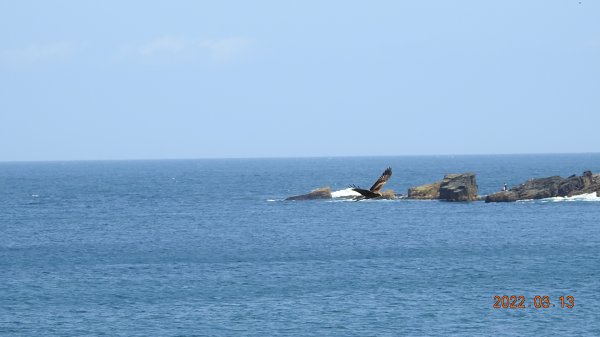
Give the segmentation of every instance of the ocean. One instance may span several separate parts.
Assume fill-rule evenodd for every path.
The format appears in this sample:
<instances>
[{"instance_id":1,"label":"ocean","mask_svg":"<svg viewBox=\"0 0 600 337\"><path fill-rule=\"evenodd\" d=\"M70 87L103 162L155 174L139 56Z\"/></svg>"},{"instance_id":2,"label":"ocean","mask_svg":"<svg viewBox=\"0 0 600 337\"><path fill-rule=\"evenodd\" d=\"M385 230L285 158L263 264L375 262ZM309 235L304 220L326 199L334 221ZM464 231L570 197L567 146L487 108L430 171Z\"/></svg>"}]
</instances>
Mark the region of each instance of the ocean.
<instances>
[{"instance_id":1,"label":"ocean","mask_svg":"<svg viewBox=\"0 0 600 337\"><path fill-rule=\"evenodd\" d=\"M36 162L0 162L0 335L9 336L425 336L533 336L546 335L600 336L600 198L556 199L497 204L402 200L349 200L287 201L282 200L326 185L338 191L354 184L368 188L388 165L394 169L386 188L405 194L409 187L441 180L446 173L476 172L480 194L489 194L536 177L580 175L585 169L600 173L600 154L560 155L418 156L329 158ZM503 308L502 296L522 298L524 308Z\"/></svg>"}]
</instances>

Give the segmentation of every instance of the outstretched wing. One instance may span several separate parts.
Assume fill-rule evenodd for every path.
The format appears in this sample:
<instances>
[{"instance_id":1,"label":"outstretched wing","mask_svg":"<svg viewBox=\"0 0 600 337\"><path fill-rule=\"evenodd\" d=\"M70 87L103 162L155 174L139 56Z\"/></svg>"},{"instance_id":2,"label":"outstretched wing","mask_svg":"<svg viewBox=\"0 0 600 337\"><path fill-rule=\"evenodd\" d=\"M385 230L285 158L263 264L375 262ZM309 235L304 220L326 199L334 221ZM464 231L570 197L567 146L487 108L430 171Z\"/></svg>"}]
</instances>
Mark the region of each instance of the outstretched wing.
<instances>
[{"instance_id":1,"label":"outstretched wing","mask_svg":"<svg viewBox=\"0 0 600 337\"><path fill-rule=\"evenodd\" d=\"M367 199L371 198L375 198L380 196L380 195L369 190L363 189L354 185L350 185L350 188L354 191L360 194L363 198L367 198Z\"/></svg>"},{"instance_id":2,"label":"outstretched wing","mask_svg":"<svg viewBox=\"0 0 600 337\"><path fill-rule=\"evenodd\" d=\"M370 189L371 192L378 193L391 176L392 175L392 171L391 167L388 167Z\"/></svg>"}]
</instances>

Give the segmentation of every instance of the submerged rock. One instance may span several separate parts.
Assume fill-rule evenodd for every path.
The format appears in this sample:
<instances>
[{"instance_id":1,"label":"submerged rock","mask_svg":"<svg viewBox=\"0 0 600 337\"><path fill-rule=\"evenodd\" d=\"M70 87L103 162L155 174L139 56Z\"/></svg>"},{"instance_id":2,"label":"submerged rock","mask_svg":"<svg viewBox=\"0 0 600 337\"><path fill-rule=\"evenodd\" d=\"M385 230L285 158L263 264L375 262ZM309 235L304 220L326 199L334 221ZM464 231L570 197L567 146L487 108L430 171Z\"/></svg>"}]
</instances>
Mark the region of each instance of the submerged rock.
<instances>
[{"instance_id":1,"label":"submerged rock","mask_svg":"<svg viewBox=\"0 0 600 337\"><path fill-rule=\"evenodd\" d=\"M593 175L591 171L585 171L582 176L573 175L567 178L563 178L559 176L555 176L535 179L531 179L526 182L514 187L507 191L498 192L487 196L485 202L511 202L519 200L540 199L554 197L569 197L577 195L596 192L600 196L600 174Z\"/></svg>"},{"instance_id":2,"label":"submerged rock","mask_svg":"<svg viewBox=\"0 0 600 337\"><path fill-rule=\"evenodd\" d=\"M286 200L306 200L327 199L332 199L332 196L330 187L323 187L311 191L310 193L296 196L292 196L285 199Z\"/></svg>"},{"instance_id":3,"label":"submerged rock","mask_svg":"<svg viewBox=\"0 0 600 337\"><path fill-rule=\"evenodd\" d=\"M416 187L413 187L408 190L408 199L416 199L429 200L434 199L450 201L473 201L477 200L478 187L476 181L475 173L465 173L461 174L447 174L442 181Z\"/></svg>"}]
</instances>

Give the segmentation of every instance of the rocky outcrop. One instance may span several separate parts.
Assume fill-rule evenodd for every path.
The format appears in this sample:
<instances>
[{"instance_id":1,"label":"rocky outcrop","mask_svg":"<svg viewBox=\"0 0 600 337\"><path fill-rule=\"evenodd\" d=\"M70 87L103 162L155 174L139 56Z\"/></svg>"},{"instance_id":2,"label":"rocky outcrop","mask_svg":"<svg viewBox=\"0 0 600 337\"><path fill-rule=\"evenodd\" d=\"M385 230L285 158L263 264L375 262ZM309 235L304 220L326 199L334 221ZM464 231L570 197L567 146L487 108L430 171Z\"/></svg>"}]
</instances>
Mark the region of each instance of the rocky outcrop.
<instances>
[{"instance_id":1,"label":"rocky outcrop","mask_svg":"<svg viewBox=\"0 0 600 337\"><path fill-rule=\"evenodd\" d=\"M428 184L416 187L409 188L408 193L408 199L418 199L425 200L438 199L440 194L439 195L439 190L442 182L436 182L434 183Z\"/></svg>"},{"instance_id":2,"label":"rocky outcrop","mask_svg":"<svg viewBox=\"0 0 600 337\"><path fill-rule=\"evenodd\" d=\"M380 195L379 199L385 199L392 200L403 197L400 195L396 195L394 191L390 189L381 192L381 197Z\"/></svg>"},{"instance_id":3,"label":"rocky outcrop","mask_svg":"<svg viewBox=\"0 0 600 337\"><path fill-rule=\"evenodd\" d=\"M573 175L567 178L565 182L560 185L558 191L558 196L572 196L587 193L600 192L600 174L593 175L591 171L585 171L581 176Z\"/></svg>"},{"instance_id":4,"label":"rocky outcrop","mask_svg":"<svg viewBox=\"0 0 600 337\"><path fill-rule=\"evenodd\" d=\"M462 174L450 174L445 176L441 184L439 191L439 199L453 201L473 201L477 200L478 187L476 182L475 173L464 173Z\"/></svg>"},{"instance_id":5,"label":"rocky outcrop","mask_svg":"<svg viewBox=\"0 0 600 337\"><path fill-rule=\"evenodd\" d=\"M524 183L512 188L507 191L498 192L487 196L485 202L510 202L519 200L540 199L554 197L569 197L581 194L591 193L595 192L600 194L600 174L593 175L591 171L585 171L582 176L573 175L567 178L563 178L559 176L555 176L535 179L531 179Z\"/></svg>"},{"instance_id":6,"label":"rocky outcrop","mask_svg":"<svg viewBox=\"0 0 600 337\"><path fill-rule=\"evenodd\" d=\"M462 174L447 174L442 181L416 187L413 187L408 190L408 199L436 199L448 201L473 201L477 200L478 187L476 181L475 173L464 173Z\"/></svg>"},{"instance_id":7,"label":"rocky outcrop","mask_svg":"<svg viewBox=\"0 0 600 337\"><path fill-rule=\"evenodd\" d=\"M302 195L288 197L284 200L290 200L294 201L305 200L328 199L332 199L332 196L330 187L323 187L311 191L310 193Z\"/></svg>"},{"instance_id":8,"label":"rocky outcrop","mask_svg":"<svg viewBox=\"0 0 600 337\"><path fill-rule=\"evenodd\" d=\"M493 202L513 202L519 200L518 197L517 193L510 191L502 191L486 196L485 201L486 203Z\"/></svg>"}]
</instances>

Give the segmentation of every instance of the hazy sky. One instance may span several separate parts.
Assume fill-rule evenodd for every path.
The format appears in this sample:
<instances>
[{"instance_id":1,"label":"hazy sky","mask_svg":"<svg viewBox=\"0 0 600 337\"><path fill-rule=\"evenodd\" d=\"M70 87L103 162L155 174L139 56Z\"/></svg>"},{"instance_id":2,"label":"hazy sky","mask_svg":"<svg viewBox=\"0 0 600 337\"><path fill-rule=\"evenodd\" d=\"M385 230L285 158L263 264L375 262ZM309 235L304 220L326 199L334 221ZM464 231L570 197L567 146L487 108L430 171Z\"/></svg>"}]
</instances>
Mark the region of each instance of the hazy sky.
<instances>
[{"instance_id":1,"label":"hazy sky","mask_svg":"<svg viewBox=\"0 0 600 337\"><path fill-rule=\"evenodd\" d=\"M571 152L600 152L600 1L543 0L491 1L278 1L48 1L0 0L0 161L33 160L253 157Z\"/></svg>"}]
</instances>

